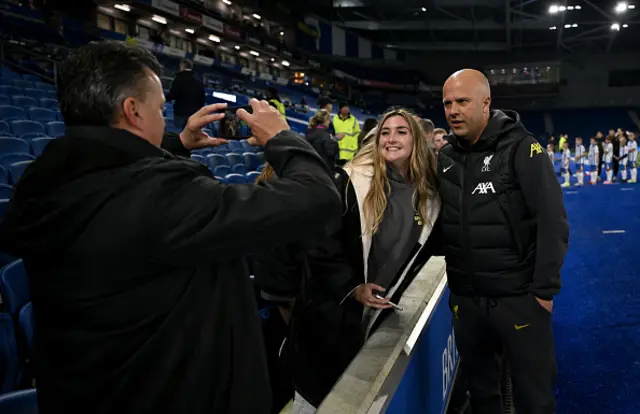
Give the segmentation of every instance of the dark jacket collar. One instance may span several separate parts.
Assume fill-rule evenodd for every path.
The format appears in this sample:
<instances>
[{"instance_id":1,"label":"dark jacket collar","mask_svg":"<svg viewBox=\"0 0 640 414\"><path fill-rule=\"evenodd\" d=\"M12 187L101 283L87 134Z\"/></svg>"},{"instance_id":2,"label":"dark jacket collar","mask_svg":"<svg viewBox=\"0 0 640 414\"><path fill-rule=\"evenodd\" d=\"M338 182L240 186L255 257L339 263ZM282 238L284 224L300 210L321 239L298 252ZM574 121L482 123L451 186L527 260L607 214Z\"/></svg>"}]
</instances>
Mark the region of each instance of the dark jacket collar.
<instances>
[{"instance_id":1,"label":"dark jacket collar","mask_svg":"<svg viewBox=\"0 0 640 414\"><path fill-rule=\"evenodd\" d=\"M99 142L103 144L125 153L133 158L162 157L166 158L171 157L169 153L155 146L146 140L126 130L117 128L93 126L75 126L67 128L66 137L72 140L81 139L87 139Z\"/></svg>"}]
</instances>

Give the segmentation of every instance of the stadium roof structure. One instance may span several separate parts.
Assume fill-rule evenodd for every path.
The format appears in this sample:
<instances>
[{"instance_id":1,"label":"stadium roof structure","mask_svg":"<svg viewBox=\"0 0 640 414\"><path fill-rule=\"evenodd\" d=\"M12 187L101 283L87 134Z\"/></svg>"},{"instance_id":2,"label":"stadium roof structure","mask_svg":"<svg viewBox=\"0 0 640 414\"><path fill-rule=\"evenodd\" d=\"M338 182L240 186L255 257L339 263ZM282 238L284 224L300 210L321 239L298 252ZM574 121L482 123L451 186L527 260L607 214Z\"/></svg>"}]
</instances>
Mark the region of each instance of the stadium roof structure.
<instances>
[{"instance_id":1,"label":"stadium roof structure","mask_svg":"<svg viewBox=\"0 0 640 414\"><path fill-rule=\"evenodd\" d=\"M619 1L614 0L379 0L317 0L304 3L308 11L337 25L390 48L408 51L482 52L541 51L595 53L640 50L640 42L635 41L640 35L640 0Z\"/></svg>"}]
</instances>

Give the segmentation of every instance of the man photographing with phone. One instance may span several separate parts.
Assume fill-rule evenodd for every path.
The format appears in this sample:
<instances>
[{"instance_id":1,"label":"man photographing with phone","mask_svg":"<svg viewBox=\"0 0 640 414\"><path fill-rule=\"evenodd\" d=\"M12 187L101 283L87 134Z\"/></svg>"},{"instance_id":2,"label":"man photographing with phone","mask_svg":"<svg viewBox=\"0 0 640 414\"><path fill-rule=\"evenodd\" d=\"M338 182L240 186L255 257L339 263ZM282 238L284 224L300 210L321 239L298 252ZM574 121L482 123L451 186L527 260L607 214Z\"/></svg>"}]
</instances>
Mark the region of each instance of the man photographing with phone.
<instances>
[{"instance_id":1,"label":"man photographing with phone","mask_svg":"<svg viewBox=\"0 0 640 414\"><path fill-rule=\"evenodd\" d=\"M185 155L191 149L217 145L225 141L207 136L200 128L223 117L224 105L209 105L190 117L180 137L165 137L162 111L165 100L159 76L162 68L150 51L118 42L96 42L82 47L58 68L57 95L67 127L66 135L52 142L22 176L0 225L0 249L23 259L28 274L35 321L35 372L40 412L95 413L270 413L270 391L260 321L253 291L243 257L246 252L278 244L325 237L327 221L341 214L341 201L325 163L302 137L292 132L283 117L267 103L251 100L252 113L239 109L238 116L249 125L258 144L265 147L265 157L280 178L268 185L222 185L202 164L171 154L160 147Z\"/></svg>"}]
</instances>

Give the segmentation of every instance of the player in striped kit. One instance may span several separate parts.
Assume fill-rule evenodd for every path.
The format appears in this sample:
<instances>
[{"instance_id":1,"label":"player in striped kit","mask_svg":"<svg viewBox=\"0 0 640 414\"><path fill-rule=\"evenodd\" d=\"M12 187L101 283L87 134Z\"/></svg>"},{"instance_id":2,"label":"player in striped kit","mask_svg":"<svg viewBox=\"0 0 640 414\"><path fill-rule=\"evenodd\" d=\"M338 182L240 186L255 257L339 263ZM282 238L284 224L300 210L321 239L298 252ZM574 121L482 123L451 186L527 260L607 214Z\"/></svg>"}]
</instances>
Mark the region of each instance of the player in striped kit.
<instances>
[{"instance_id":1,"label":"player in striped kit","mask_svg":"<svg viewBox=\"0 0 640 414\"><path fill-rule=\"evenodd\" d=\"M630 179L628 183L637 183L637 166L638 148L636 140L635 132L629 132L627 133L629 140L627 144L628 153L627 157L628 161L628 166L630 174Z\"/></svg>"},{"instance_id":2,"label":"player in striped kit","mask_svg":"<svg viewBox=\"0 0 640 414\"><path fill-rule=\"evenodd\" d=\"M596 184L597 180L598 172L599 158L600 160L599 153L599 149L595 138L591 138L589 150L588 155L588 161L590 173L590 184Z\"/></svg>"},{"instance_id":3,"label":"player in striped kit","mask_svg":"<svg viewBox=\"0 0 640 414\"><path fill-rule=\"evenodd\" d=\"M603 184L612 184L613 173L612 169L613 153L613 145L610 136L606 136L603 152L603 161L606 171L606 181L603 182Z\"/></svg>"},{"instance_id":4,"label":"player in striped kit","mask_svg":"<svg viewBox=\"0 0 640 414\"><path fill-rule=\"evenodd\" d=\"M576 137L575 144L575 162L577 181L576 185L581 186L584 184L584 170L585 158L588 157L584 147L583 142L581 137Z\"/></svg>"},{"instance_id":5,"label":"player in striped kit","mask_svg":"<svg viewBox=\"0 0 640 414\"><path fill-rule=\"evenodd\" d=\"M618 161L620 174L622 183L627 181L627 175L628 153L628 149L626 139L623 135L619 139L619 153L617 157Z\"/></svg>"},{"instance_id":6,"label":"player in striped kit","mask_svg":"<svg viewBox=\"0 0 640 414\"><path fill-rule=\"evenodd\" d=\"M564 183L560 186L565 187L570 187L570 179L571 175L570 170L570 165L571 153L569 148L568 141L564 140L562 151L561 166L561 171L564 178Z\"/></svg>"}]
</instances>

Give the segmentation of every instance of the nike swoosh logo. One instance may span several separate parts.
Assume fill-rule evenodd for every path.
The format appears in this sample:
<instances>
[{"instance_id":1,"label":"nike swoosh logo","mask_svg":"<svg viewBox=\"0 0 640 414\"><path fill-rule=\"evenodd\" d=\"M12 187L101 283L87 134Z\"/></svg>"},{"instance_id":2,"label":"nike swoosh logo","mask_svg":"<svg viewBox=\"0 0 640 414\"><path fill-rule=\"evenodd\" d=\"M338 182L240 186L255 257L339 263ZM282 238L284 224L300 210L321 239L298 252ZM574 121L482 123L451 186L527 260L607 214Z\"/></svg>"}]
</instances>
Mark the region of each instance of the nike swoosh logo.
<instances>
[{"instance_id":1,"label":"nike swoosh logo","mask_svg":"<svg viewBox=\"0 0 640 414\"><path fill-rule=\"evenodd\" d=\"M443 169L443 173L445 173L453 166L451 165Z\"/></svg>"},{"instance_id":2,"label":"nike swoosh logo","mask_svg":"<svg viewBox=\"0 0 640 414\"><path fill-rule=\"evenodd\" d=\"M525 328L529 326L530 326L530 324L520 325L514 324L515 331L516 330L520 330Z\"/></svg>"}]
</instances>

